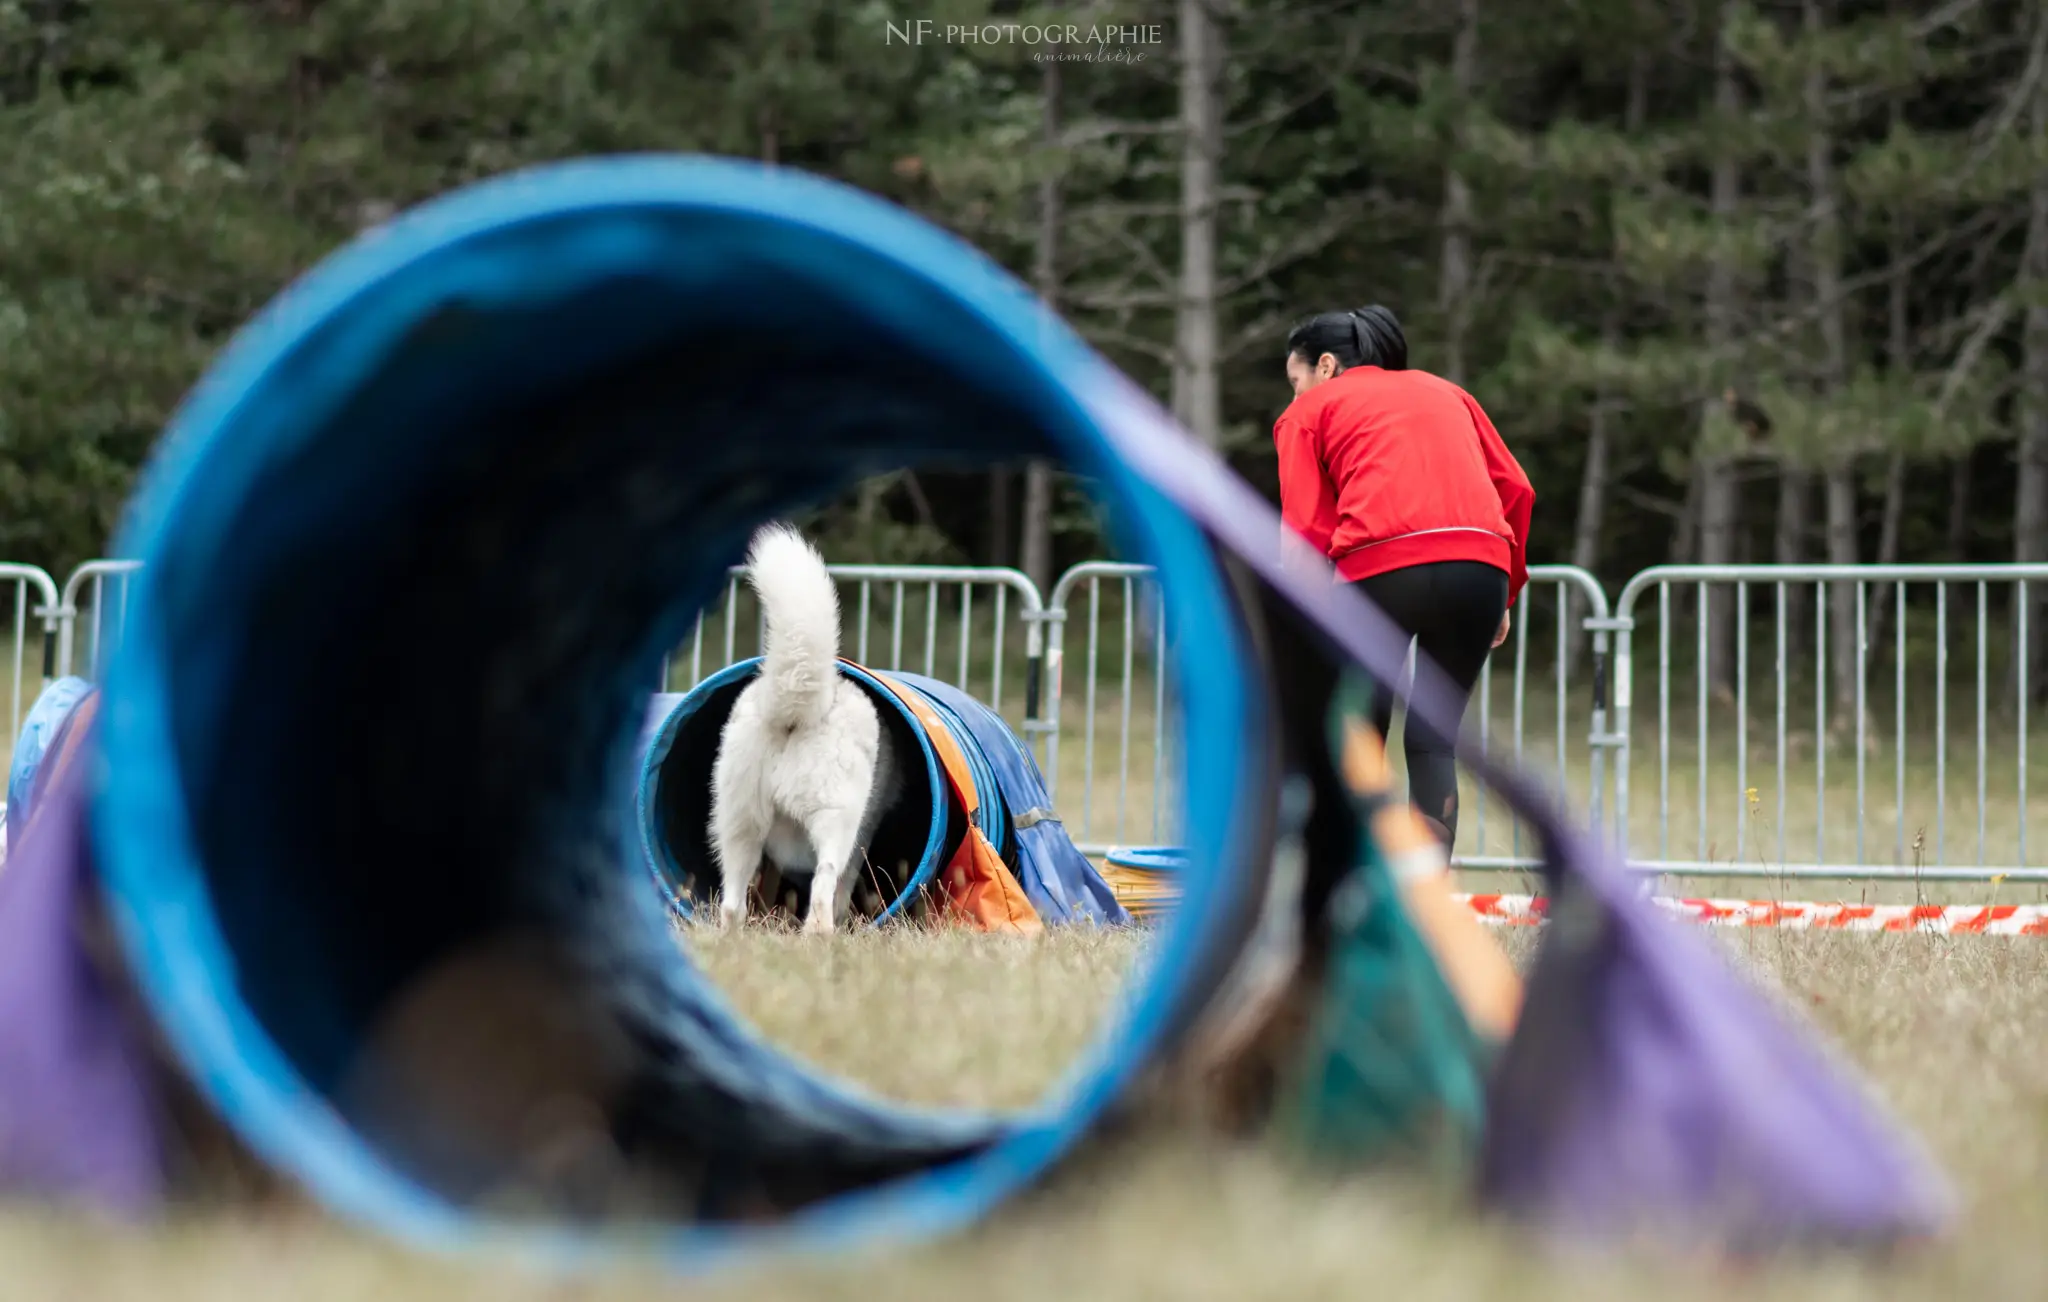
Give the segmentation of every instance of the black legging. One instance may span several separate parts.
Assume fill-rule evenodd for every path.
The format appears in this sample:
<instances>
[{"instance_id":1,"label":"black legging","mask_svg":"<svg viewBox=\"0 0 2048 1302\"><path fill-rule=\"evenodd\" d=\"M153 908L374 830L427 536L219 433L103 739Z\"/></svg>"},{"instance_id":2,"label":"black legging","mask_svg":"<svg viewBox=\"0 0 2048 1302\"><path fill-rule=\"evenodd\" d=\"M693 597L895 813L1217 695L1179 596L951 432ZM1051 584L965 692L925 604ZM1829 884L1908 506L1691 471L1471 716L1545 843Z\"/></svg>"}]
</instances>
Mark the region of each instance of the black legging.
<instances>
[{"instance_id":1,"label":"black legging","mask_svg":"<svg viewBox=\"0 0 2048 1302\"><path fill-rule=\"evenodd\" d=\"M1435 663L1458 688L1457 706L1461 716L1487 657L1507 604L1507 574L1496 567L1479 562L1457 561L1415 565L1363 579L1353 585L1417 641L1419 653ZM1404 741L1412 802L1425 817L1436 824L1447 848L1456 840L1458 788L1454 738L1442 738L1410 716ZM1374 692L1373 721L1383 737L1389 734L1395 696L1382 683Z\"/></svg>"}]
</instances>

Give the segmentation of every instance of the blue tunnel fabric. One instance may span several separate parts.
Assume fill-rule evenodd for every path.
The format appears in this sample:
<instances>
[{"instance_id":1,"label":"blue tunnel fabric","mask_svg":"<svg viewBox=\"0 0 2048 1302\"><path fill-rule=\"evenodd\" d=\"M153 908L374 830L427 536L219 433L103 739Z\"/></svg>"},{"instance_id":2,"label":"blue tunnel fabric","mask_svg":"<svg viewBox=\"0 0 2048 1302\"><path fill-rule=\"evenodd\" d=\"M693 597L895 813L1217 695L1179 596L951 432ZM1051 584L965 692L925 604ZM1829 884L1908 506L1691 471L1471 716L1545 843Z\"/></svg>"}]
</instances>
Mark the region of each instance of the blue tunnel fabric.
<instances>
[{"instance_id":1,"label":"blue tunnel fabric","mask_svg":"<svg viewBox=\"0 0 2048 1302\"><path fill-rule=\"evenodd\" d=\"M628 819L645 865L672 909L685 918L692 914L685 875L666 837L660 834L656 803L662 793L663 772L680 729L695 711L685 707L691 698L688 694L663 692L653 695L638 746L639 762ZM698 691L710 689L713 680L707 680Z\"/></svg>"},{"instance_id":2,"label":"blue tunnel fabric","mask_svg":"<svg viewBox=\"0 0 2048 1302\"><path fill-rule=\"evenodd\" d=\"M1087 921L1107 925L1129 925L1132 919L1094 865L1080 852L1053 811L1051 798L1034 755L999 716L971 695L941 681L919 675L894 674L897 679L915 687L957 723L971 761L992 769L994 789L1000 791L1011 834L1015 837L1018 877L1032 903L1047 924Z\"/></svg>"},{"instance_id":3,"label":"blue tunnel fabric","mask_svg":"<svg viewBox=\"0 0 2048 1302\"><path fill-rule=\"evenodd\" d=\"M338 1210L421 1244L518 1247L580 1258L608 1243L574 1220L513 1228L472 1201L484 1171L430 1169L335 1100L393 1001L497 935L539 935L631 1051L619 1141L687 1179L697 1201L637 1236L672 1265L709 1265L752 1247L926 1235L973 1221L1070 1150L1200 1001L1212 950L1234 935L1235 865L1263 842L1269 738L1224 576L1200 529L1154 485L1126 437L1182 440L1125 420L1112 370L989 260L909 214L829 181L725 160L631 157L553 165L475 185L369 234L288 289L236 338L190 396L143 477L114 551L145 562L106 675L91 836L122 956L168 1049L220 1116L255 1153ZM723 582L753 526L884 469L920 461L977 464L1053 455L1103 486L1130 553L1157 564L1203 654L1181 654L1191 790L1189 891L1144 985L1056 1102L1016 1118L894 1107L819 1076L754 1038L679 953L617 815L656 666ZM823 360L793 375L770 364L792 346Z\"/></svg>"},{"instance_id":4,"label":"blue tunnel fabric","mask_svg":"<svg viewBox=\"0 0 2048 1302\"><path fill-rule=\"evenodd\" d=\"M990 844L999 847L1006 843L1010 830L1004 800L986 798L1002 794L996 773L956 712L934 688L944 688L937 680L898 671L890 671L887 677L910 687L923 697L958 743L968 765L977 795L984 797L977 801L975 816L977 828Z\"/></svg>"},{"instance_id":5,"label":"blue tunnel fabric","mask_svg":"<svg viewBox=\"0 0 2048 1302\"><path fill-rule=\"evenodd\" d=\"M1120 847L1112 850L1104 857L1111 865L1129 867L1156 873L1176 874L1185 867L1186 855L1181 848L1168 846L1147 846L1143 847Z\"/></svg>"},{"instance_id":6,"label":"blue tunnel fabric","mask_svg":"<svg viewBox=\"0 0 2048 1302\"><path fill-rule=\"evenodd\" d=\"M691 909L681 890L682 872L664 838L657 834L652 806L660 788L661 771L683 719L677 716L677 708L686 698L685 694L664 692L653 695L636 749L639 762L627 819L645 865L672 907L687 917Z\"/></svg>"},{"instance_id":7,"label":"blue tunnel fabric","mask_svg":"<svg viewBox=\"0 0 2048 1302\"><path fill-rule=\"evenodd\" d=\"M946 724L970 765L978 794L977 825L990 844L1009 851L1015 873L1043 922L1052 925L1084 921L1124 926L1131 920L1093 864L1077 850L1052 812L1042 776L1032 755L1003 720L971 695L932 677L892 671L886 677L919 693ZM649 706L641 738L632 816L633 832L644 862L671 908L689 917L709 882L692 891L685 884L695 874L684 863L665 820L670 782L708 791L717 735L737 691L758 672L758 657L713 672L689 692L656 694ZM899 915L942 870L946 849L957 841L958 804L946 798L941 765L920 721L864 668L842 660L839 672L869 688L870 697L900 720L917 742L931 824L911 877L874 920L878 926ZM673 746L687 734L694 747L688 763L672 759Z\"/></svg>"},{"instance_id":8,"label":"blue tunnel fabric","mask_svg":"<svg viewBox=\"0 0 2048 1302\"><path fill-rule=\"evenodd\" d=\"M44 782L39 768L45 756L57 750L76 708L93 687L86 679L69 675L50 682L38 696L24 720L11 755L6 795L5 836L8 849L17 845Z\"/></svg>"}]
</instances>

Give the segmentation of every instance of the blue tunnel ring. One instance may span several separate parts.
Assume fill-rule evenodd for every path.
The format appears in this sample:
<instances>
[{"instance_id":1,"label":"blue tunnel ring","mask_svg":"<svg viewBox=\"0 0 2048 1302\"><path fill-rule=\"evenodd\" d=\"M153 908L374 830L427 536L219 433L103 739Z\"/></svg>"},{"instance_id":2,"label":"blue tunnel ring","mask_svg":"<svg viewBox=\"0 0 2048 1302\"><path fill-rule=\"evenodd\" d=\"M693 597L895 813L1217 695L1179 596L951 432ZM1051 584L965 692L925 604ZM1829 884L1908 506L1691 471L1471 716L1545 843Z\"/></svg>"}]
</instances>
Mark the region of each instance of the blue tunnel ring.
<instances>
[{"instance_id":1,"label":"blue tunnel ring","mask_svg":"<svg viewBox=\"0 0 2048 1302\"><path fill-rule=\"evenodd\" d=\"M125 637L109 664L92 828L116 930L150 1012L199 1090L252 1149L340 1211L427 1246L535 1247L579 1260L609 1241L566 1226L544 1233L477 1217L396 1169L332 1110L246 1000L241 982L259 980L228 940L209 881L212 846L185 786L223 762L209 719L230 708L238 668L264 667L252 598L269 554L246 539L250 513L288 486L305 506L264 525L303 547L339 546L360 522L333 482L297 469L312 454L359 461L452 437L422 416L434 404L458 414L494 393L536 397L589 379L599 366L652 345L685 314L706 322L779 317L802 293L833 300L841 335L906 341L936 375L1030 420L1074 468L1097 479L1118 514L1128 551L1156 564L1189 635L1174 640L1189 744L1187 894L1126 1014L1053 1103L992 1133L992 1142L933 1169L825 1198L770 1226L675 1224L656 1248L674 1266L709 1265L751 1248L927 1235L966 1225L1046 1170L1081 1138L1185 1017L1236 900L1238 866L1258 862L1270 824L1242 807L1259 799L1269 741L1238 613L1200 529L1123 457L1121 423L1130 418L1122 380L993 264L930 225L872 198L819 179L722 160L635 157L554 165L484 183L429 204L335 255L286 292L234 340L184 406L142 483L115 551L145 560ZM875 439L844 465L725 503L735 513L671 544L697 567L604 686L615 768L631 748L633 692L685 630L744 541L747 523L920 452ZM400 349L443 348L458 363L414 379L408 419L335 424L406 361ZM647 908L624 946L667 940L657 900L641 887ZM761 303L729 293L735 265L767 286ZM768 1061L729 1027L719 1033L762 1073ZM615 292L608 313L574 315L596 290ZM375 470L400 489L411 472L400 459ZM777 1089L819 1090L780 1066ZM552 324L545 342L517 333L522 323ZM221 659L246 644L255 660Z\"/></svg>"},{"instance_id":2,"label":"blue tunnel ring","mask_svg":"<svg viewBox=\"0 0 2048 1302\"><path fill-rule=\"evenodd\" d=\"M694 720L714 700L755 677L761 661L753 657L712 673L685 693L658 693L649 712L647 730L639 745L637 780L634 785L633 832L646 867L672 910L683 918L693 917L695 908L686 884L689 877L663 828L664 782L669 780L671 750L680 729ZM910 725L905 731L916 739L925 791L933 808L926 838L911 876L872 922L878 926L898 916L942 870L941 855L949 833L946 779L933 745L907 706L865 669L841 661L839 672L864 687L880 708L887 709ZM700 768L674 775L677 780L708 781L708 773ZM980 789L993 796L993 779Z\"/></svg>"},{"instance_id":3,"label":"blue tunnel ring","mask_svg":"<svg viewBox=\"0 0 2048 1302\"><path fill-rule=\"evenodd\" d=\"M1178 875L1186 866L1186 852L1179 847L1169 846L1115 847L1105 856L1106 862L1118 867L1127 867L1150 872Z\"/></svg>"}]
</instances>

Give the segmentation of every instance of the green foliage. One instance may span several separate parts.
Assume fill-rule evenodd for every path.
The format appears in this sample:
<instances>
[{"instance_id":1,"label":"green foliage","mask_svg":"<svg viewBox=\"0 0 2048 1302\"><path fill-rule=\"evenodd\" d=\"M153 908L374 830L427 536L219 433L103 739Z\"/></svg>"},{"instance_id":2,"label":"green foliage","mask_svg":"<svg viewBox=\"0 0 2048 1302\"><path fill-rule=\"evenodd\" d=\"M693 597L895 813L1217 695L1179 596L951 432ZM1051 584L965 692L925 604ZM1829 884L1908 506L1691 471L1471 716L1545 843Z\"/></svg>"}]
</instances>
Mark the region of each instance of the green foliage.
<instances>
[{"instance_id":1,"label":"green foliage","mask_svg":"<svg viewBox=\"0 0 2048 1302\"><path fill-rule=\"evenodd\" d=\"M1825 395L1778 375L1761 380L1753 390L1754 400L1772 416L1770 450L1786 463L1818 468L1839 457L1900 449L1915 457L1954 455L1990 438L1997 427L1994 409L1985 398L1996 386L1980 382L1964 389L1945 405L1931 377L1865 368L1855 373L1847 384Z\"/></svg>"},{"instance_id":2,"label":"green foliage","mask_svg":"<svg viewBox=\"0 0 2048 1302\"><path fill-rule=\"evenodd\" d=\"M1817 32L1789 0L1753 0L1726 31L1738 102L1717 108L1712 77L1719 0L1481 0L1477 79L1462 90L1451 64L1456 7L1405 0L1363 8L1319 0L1242 0L1222 15L1225 154L1217 223L1225 440L1253 480L1270 484L1270 423L1288 397L1278 369L1286 325L1309 312L1379 300L1403 314L1417 366L1439 366L1451 316L1440 298L1445 179L1455 168L1473 193L1471 300L1463 305L1468 379L1538 484L1536 557L1566 551L1590 411L1600 403L1622 487L1606 533L1614 556L1662 555L1670 521L1624 502L1683 496L1695 448L1802 464L1902 449L1918 464L2012 437L2023 312L1986 315L1990 305L2039 303L2039 288L2020 274L2027 209L2048 168L2048 141L2026 114L2029 6L1831 3ZM1163 398L1169 389L1180 288L1182 196L1177 7L1162 0L931 0L911 11L882 0L437 0L0 1L0 401L0 555L60 567L99 551L150 443L215 349L290 279L368 224L452 186L545 159L619 150L700 150L771 159L840 177L915 208L1030 276L1045 182L1061 196L1054 292L1061 310L1110 357ZM900 485L866 508L853 501L819 520L877 558L973 558L985 524L979 493L936 493L922 509ZM935 23L1158 24L1164 39L1133 62L1057 64L1059 132L1047 137L1044 48L899 38L918 17ZM1834 171L1849 365L1824 386L1809 250L1818 243L1806 152L1819 131ZM1055 523L1062 551L1098 548L1102 519L1065 480ZM1906 276L1910 357L1890 357L1885 314L1893 276ZM1771 414L1762 442L1731 426L1718 399L1732 387ZM1727 346L1707 349L1708 299L1718 273L1732 289ZM1734 212L1713 211L1708 176L1717 159L1738 169ZM1908 523L1906 539L1941 537L1939 522Z\"/></svg>"}]
</instances>

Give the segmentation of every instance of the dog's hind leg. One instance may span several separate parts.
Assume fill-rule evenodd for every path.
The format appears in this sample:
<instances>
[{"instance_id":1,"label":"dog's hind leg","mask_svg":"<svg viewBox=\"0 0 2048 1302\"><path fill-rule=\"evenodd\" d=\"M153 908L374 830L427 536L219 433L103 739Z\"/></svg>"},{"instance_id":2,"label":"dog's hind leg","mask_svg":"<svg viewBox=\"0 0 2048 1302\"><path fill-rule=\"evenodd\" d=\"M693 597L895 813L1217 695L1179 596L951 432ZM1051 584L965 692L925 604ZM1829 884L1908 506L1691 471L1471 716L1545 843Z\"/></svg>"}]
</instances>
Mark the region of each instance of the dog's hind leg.
<instances>
[{"instance_id":1,"label":"dog's hind leg","mask_svg":"<svg viewBox=\"0 0 2048 1302\"><path fill-rule=\"evenodd\" d=\"M804 930L809 934L829 934L835 930L838 921L847 911L860 862L859 845L862 810L822 810L807 820L806 831L816 855L817 864L811 886L809 904Z\"/></svg>"},{"instance_id":2,"label":"dog's hind leg","mask_svg":"<svg viewBox=\"0 0 2048 1302\"><path fill-rule=\"evenodd\" d=\"M722 925L728 930L738 928L746 919L749 891L760 869L765 848L765 829L758 827L754 820L743 816L715 819L715 844L721 875L720 913Z\"/></svg>"}]
</instances>

